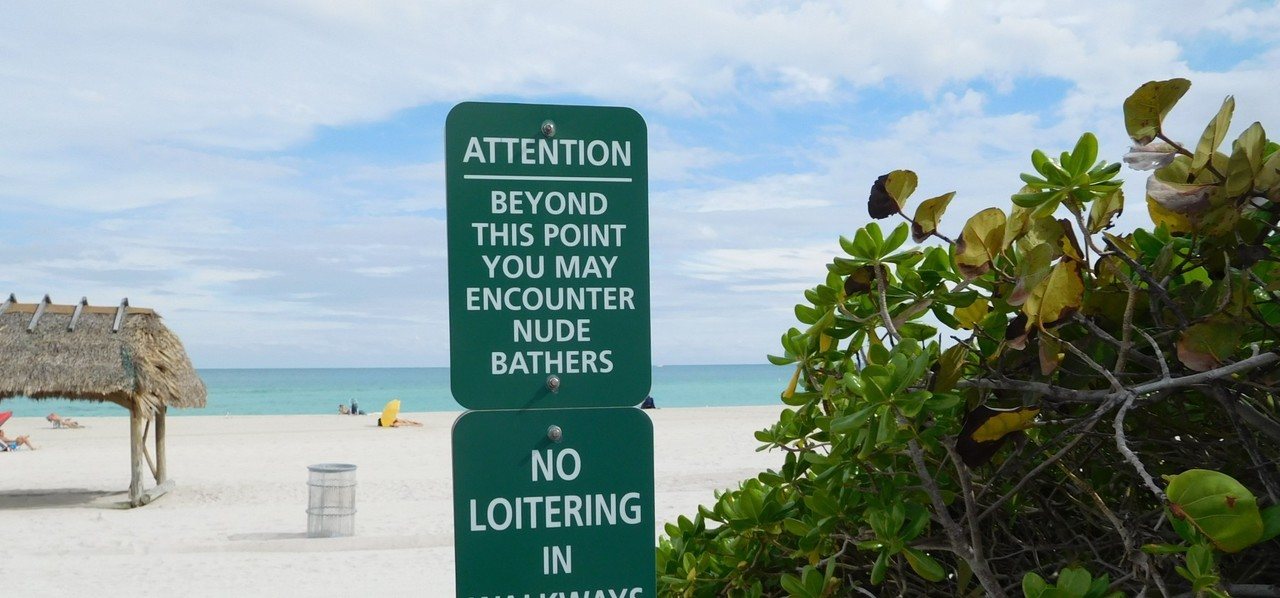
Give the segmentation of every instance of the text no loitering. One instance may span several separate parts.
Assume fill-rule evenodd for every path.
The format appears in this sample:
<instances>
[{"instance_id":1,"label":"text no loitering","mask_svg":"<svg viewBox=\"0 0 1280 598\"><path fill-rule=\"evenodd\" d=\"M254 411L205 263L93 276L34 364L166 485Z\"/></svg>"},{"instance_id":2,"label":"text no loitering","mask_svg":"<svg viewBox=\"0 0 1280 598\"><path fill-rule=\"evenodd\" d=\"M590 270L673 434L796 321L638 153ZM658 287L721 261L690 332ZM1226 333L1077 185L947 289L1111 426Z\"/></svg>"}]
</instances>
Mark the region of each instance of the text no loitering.
<instances>
[{"instance_id":1,"label":"text no loitering","mask_svg":"<svg viewBox=\"0 0 1280 598\"><path fill-rule=\"evenodd\" d=\"M527 496L509 498L499 497L491 499L486 507L482 508L474 498L469 501L470 521L469 529L473 532L497 531L545 528L549 529L560 528L624 525L636 525L642 522L642 506L639 492L627 492L620 496L616 493L571 495Z\"/></svg>"}]
</instances>

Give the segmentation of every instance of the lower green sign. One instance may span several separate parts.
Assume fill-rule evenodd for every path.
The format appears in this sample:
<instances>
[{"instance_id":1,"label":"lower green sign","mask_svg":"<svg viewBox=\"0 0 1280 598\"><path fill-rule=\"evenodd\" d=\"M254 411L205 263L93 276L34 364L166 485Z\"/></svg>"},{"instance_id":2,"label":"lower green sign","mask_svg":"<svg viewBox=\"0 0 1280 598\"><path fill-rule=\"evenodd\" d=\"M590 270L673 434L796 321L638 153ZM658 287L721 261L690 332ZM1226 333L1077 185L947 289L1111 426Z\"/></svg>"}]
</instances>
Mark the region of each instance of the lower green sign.
<instances>
[{"instance_id":1,"label":"lower green sign","mask_svg":"<svg viewBox=\"0 0 1280 598\"><path fill-rule=\"evenodd\" d=\"M648 415L637 408L618 408L469 411L460 416L453 428L453 459L456 595L461 598L646 598L655 596L654 491L653 430Z\"/></svg>"}]
</instances>

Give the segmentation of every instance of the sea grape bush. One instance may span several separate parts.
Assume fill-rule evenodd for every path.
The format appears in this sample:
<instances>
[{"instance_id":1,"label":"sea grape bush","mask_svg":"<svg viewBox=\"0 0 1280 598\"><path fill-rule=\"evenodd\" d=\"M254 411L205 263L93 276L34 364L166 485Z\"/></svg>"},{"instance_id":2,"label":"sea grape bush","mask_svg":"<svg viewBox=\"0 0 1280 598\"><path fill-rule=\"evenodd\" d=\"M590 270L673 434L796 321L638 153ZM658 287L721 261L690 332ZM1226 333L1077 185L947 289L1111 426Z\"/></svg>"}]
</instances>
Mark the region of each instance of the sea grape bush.
<instances>
[{"instance_id":1,"label":"sea grape bush","mask_svg":"<svg viewBox=\"0 0 1280 598\"><path fill-rule=\"evenodd\" d=\"M1097 139L1089 133L1056 157L1036 150L1008 209L992 207L970 216L956 240L937 230L954 193L938 195L907 209L919 180L911 170L893 171L875 181L867 203L870 216L903 220L887 232L874 221L843 239L824 282L807 291L772 363L795 367L778 421L755 435L764 448L783 451L782 464L718 495L715 503L667 525L657 551L660 594L671 596L820 596L884 595L1096 597L1123 595L1241 595L1280 588L1280 352L1280 153L1257 122L1224 147L1235 101L1227 99L1194 145L1181 144L1164 130L1164 118L1191 85L1178 79L1146 83L1124 102L1125 123L1135 147L1123 160L1135 169L1153 170L1145 189L1152 226L1123 235L1111 230L1124 205L1119 164L1098 159Z\"/></svg>"}]
</instances>

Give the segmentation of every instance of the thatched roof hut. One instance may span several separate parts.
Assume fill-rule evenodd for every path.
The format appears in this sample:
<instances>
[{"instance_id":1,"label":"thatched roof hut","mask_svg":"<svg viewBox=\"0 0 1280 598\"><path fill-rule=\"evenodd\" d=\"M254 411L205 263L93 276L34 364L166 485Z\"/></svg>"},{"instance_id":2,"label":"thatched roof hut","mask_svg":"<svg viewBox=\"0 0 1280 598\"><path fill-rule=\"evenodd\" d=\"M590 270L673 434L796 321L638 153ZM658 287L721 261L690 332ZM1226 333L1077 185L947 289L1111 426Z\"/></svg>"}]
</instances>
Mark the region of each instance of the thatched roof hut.
<instances>
[{"instance_id":1,"label":"thatched roof hut","mask_svg":"<svg viewBox=\"0 0 1280 598\"><path fill-rule=\"evenodd\" d=\"M177 336L167 329L152 309L129 307L127 299L112 307L90 306L84 298L78 305L54 305L47 296L39 303L23 304L12 295L0 305L0 400L16 396L113 402L131 411L134 455L130 500L136 506L150 501L173 485L167 479L164 456L164 419L168 407L204 407L207 393ZM159 486L146 496L142 493L141 461L145 457ZM153 420L155 424L156 461L146 450L145 438Z\"/></svg>"}]
</instances>

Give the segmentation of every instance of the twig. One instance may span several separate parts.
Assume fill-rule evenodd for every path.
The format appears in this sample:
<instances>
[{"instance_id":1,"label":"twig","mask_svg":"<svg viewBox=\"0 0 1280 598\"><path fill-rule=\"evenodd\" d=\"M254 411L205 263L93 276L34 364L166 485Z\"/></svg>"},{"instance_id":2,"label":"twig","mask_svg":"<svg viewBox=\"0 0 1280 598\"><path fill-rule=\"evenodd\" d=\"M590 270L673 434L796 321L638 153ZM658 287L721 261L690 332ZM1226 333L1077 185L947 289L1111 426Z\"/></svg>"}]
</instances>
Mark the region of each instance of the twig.
<instances>
[{"instance_id":1,"label":"twig","mask_svg":"<svg viewBox=\"0 0 1280 598\"><path fill-rule=\"evenodd\" d=\"M1043 334L1052 338L1058 341L1078 358L1105 378L1106 378L1116 392L1124 392L1125 387L1113 373L1095 361L1086 354L1071 343L1060 338L1045 331Z\"/></svg>"},{"instance_id":2,"label":"twig","mask_svg":"<svg viewBox=\"0 0 1280 598\"><path fill-rule=\"evenodd\" d=\"M1176 302L1171 299L1163 286L1156 281L1148 271L1109 239L1104 238L1104 243L1112 250L1148 283L1148 291L1169 306L1178 320L1181 328L1187 328L1188 321ZM1158 309L1152 309L1153 314L1158 314Z\"/></svg>"},{"instance_id":3,"label":"twig","mask_svg":"<svg viewBox=\"0 0 1280 598\"><path fill-rule=\"evenodd\" d=\"M1272 353L1262 353L1252 357L1211 370L1180 377L1166 377L1136 386L1123 392L1141 397L1160 391L1193 386L1241 372L1280 362L1280 354ZM1121 398L1122 391L1096 390L1088 391L1071 389L1042 383L1001 378L997 380L987 379L960 381L956 387L1025 391L1037 393L1055 398L1085 403L1094 403Z\"/></svg>"},{"instance_id":4,"label":"twig","mask_svg":"<svg viewBox=\"0 0 1280 598\"><path fill-rule=\"evenodd\" d=\"M1079 313L1073 315L1074 320L1086 326L1093 334L1117 347L1119 355L1115 369L1116 375L1124 372L1125 356L1132 354L1134 360L1140 362L1149 367L1156 365L1156 360L1149 357L1133 349L1131 340L1119 340L1103 329L1090 319ZM1124 336L1128 337L1130 325L1126 324ZM1131 320L1131 314L1127 313L1126 320Z\"/></svg>"},{"instance_id":5,"label":"twig","mask_svg":"<svg viewBox=\"0 0 1280 598\"><path fill-rule=\"evenodd\" d=\"M1153 337L1144 330L1138 328L1138 332L1149 342L1158 360L1163 379L1171 379L1170 371L1162 350Z\"/></svg>"},{"instance_id":6,"label":"twig","mask_svg":"<svg viewBox=\"0 0 1280 598\"><path fill-rule=\"evenodd\" d=\"M1181 154L1194 159L1195 154L1186 149L1184 146L1164 135L1163 132L1157 132L1156 137L1173 147L1177 153ZM1225 181L1227 178L1215 169L1211 162L1206 164L1206 169L1219 178L1220 181Z\"/></svg>"},{"instance_id":7,"label":"twig","mask_svg":"<svg viewBox=\"0 0 1280 598\"><path fill-rule=\"evenodd\" d=\"M875 268L878 290L881 315L881 318L886 329L893 341L897 342L901 340L901 336L897 330L893 322L889 312L887 302L886 277L887 267L882 264L878 264Z\"/></svg>"},{"instance_id":8,"label":"twig","mask_svg":"<svg viewBox=\"0 0 1280 598\"><path fill-rule=\"evenodd\" d=\"M973 552L973 558L986 561L986 557L980 532L980 527L976 520L976 507L970 472L963 462L953 443L944 441L940 442L946 450L960 481L962 498L965 505L965 516L970 535L970 545Z\"/></svg>"},{"instance_id":9,"label":"twig","mask_svg":"<svg viewBox=\"0 0 1280 598\"><path fill-rule=\"evenodd\" d=\"M908 441L908 449L918 475L952 547L951 551L964 560L989 596L1003 598L1006 594L998 582L985 559L981 560L976 558L970 546L966 544L963 532L950 513L933 476L929 472L922 449L915 438Z\"/></svg>"},{"instance_id":10,"label":"twig","mask_svg":"<svg viewBox=\"0 0 1280 598\"><path fill-rule=\"evenodd\" d=\"M1125 361L1133 345L1132 335L1133 329L1133 318L1137 297L1137 287L1126 279L1128 293L1122 326L1122 338L1116 365L1115 370L1117 374L1123 373L1126 364Z\"/></svg>"},{"instance_id":11,"label":"twig","mask_svg":"<svg viewBox=\"0 0 1280 598\"><path fill-rule=\"evenodd\" d=\"M1167 497L1164 492L1154 481L1137 455L1128 447L1124 429L1124 419L1127 412L1132 406L1137 396L1130 393L1124 400L1118 411L1113 423L1114 433L1117 449L1122 455L1133 467L1142 479L1144 483L1155 495L1162 504L1167 502Z\"/></svg>"},{"instance_id":12,"label":"twig","mask_svg":"<svg viewBox=\"0 0 1280 598\"><path fill-rule=\"evenodd\" d=\"M1241 424L1241 418L1237 410L1238 401L1225 390L1217 387L1211 387L1210 391L1223 407L1236 432L1254 465L1272 503L1280 502L1280 486L1268 470L1267 461L1262 458L1255 439L1250 431Z\"/></svg>"},{"instance_id":13,"label":"twig","mask_svg":"<svg viewBox=\"0 0 1280 598\"><path fill-rule=\"evenodd\" d=\"M1074 433L1075 437L1058 451L1035 467L1012 488L983 511L978 517L979 522L984 520L1015 495L1038 474L1061 459L1095 427L1105 412L1110 410L1113 404L1109 402L1100 406L1087 418L1079 423L1071 429L1066 430L1062 434ZM1077 432L1075 428L1080 428Z\"/></svg>"}]
</instances>

